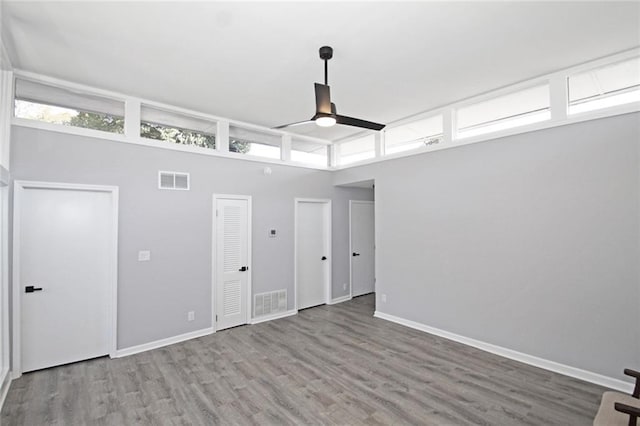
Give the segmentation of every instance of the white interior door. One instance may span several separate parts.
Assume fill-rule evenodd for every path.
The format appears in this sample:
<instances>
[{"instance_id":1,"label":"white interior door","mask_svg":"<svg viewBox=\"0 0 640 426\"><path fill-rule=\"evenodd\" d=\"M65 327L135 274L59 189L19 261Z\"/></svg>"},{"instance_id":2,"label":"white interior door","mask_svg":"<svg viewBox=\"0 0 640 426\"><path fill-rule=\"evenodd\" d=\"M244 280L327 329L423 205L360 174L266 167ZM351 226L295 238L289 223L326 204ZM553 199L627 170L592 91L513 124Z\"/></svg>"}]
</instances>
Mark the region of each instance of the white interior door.
<instances>
[{"instance_id":1,"label":"white interior door","mask_svg":"<svg viewBox=\"0 0 640 426\"><path fill-rule=\"evenodd\" d=\"M374 292L375 290L375 234L374 203L367 201L350 201L351 274L352 282L352 296L354 297Z\"/></svg>"},{"instance_id":2,"label":"white interior door","mask_svg":"<svg viewBox=\"0 0 640 426\"><path fill-rule=\"evenodd\" d=\"M330 202L297 201L296 226L296 274L297 308L302 309L322 304L327 303L330 271Z\"/></svg>"},{"instance_id":3,"label":"white interior door","mask_svg":"<svg viewBox=\"0 0 640 426\"><path fill-rule=\"evenodd\" d=\"M19 291L21 331L21 371L30 371L105 355L110 352L110 306L114 235L117 224L114 218L113 197L117 195L110 192L54 188L24 188L15 190L20 193L17 230L19 242L19 283L13 288Z\"/></svg>"},{"instance_id":4,"label":"white interior door","mask_svg":"<svg viewBox=\"0 0 640 426\"><path fill-rule=\"evenodd\" d=\"M215 269L216 273L215 300L216 329L220 330L248 323L249 304L248 299L249 295L250 271L249 273L250 253L249 249L250 233L249 223L250 213L250 201L249 197L239 198L221 198L216 198L216 206L217 216L215 222L216 231L215 248L216 258Z\"/></svg>"}]
</instances>

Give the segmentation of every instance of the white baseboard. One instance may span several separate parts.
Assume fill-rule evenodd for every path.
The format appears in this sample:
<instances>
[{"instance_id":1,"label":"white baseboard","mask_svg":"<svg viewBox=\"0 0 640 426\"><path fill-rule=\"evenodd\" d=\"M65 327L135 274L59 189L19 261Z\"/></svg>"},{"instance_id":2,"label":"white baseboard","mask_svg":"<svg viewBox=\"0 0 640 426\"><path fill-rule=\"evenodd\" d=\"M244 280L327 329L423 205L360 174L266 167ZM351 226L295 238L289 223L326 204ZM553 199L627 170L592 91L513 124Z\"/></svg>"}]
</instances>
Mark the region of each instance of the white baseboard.
<instances>
[{"instance_id":1,"label":"white baseboard","mask_svg":"<svg viewBox=\"0 0 640 426\"><path fill-rule=\"evenodd\" d=\"M9 371L5 371L1 378L0 379L0 411L1 411L7 395L9 390L12 379L12 375Z\"/></svg>"},{"instance_id":2,"label":"white baseboard","mask_svg":"<svg viewBox=\"0 0 640 426\"><path fill-rule=\"evenodd\" d=\"M285 312L264 316L257 318L252 318L251 323L253 325L268 321L291 316L295 315L299 312L298 311L294 309Z\"/></svg>"},{"instance_id":3,"label":"white baseboard","mask_svg":"<svg viewBox=\"0 0 640 426\"><path fill-rule=\"evenodd\" d=\"M200 337L214 333L214 329L210 327L207 328L187 333L167 338L147 343L127 348L116 350L115 358L123 357L151 350ZM257 324L262 322L269 321L298 314L296 309L284 312L251 320L251 324Z\"/></svg>"},{"instance_id":4,"label":"white baseboard","mask_svg":"<svg viewBox=\"0 0 640 426\"><path fill-rule=\"evenodd\" d=\"M332 305L348 301L352 299L353 298L349 295L348 295L333 299L327 304Z\"/></svg>"},{"instance_id":5,"label":"white baseboard","mask_svg":"<svg viewBox=\"0 0 640 426\"><path fill-rule=\"evenodd\" d=\"M167 338L147 343L127 348L117 350L115 357L117 358L131 355L151 350L196 338L211 334L214 332L213 327L207 328Z\"/></svg>"},{"instance_id":6,"label":"white baseboard","mask_svg":"<svg viewBox=\"0 0 640 426\"><path fill-rule=\"evenodd\" d=\"M413 321L405 319L381 312L375 310L374 317L386 320L418 330L435 335L470 346L510 359L582 380L627 393L633 392L634 385L628 382L585 370L541 358L495 345L456 334L432 327Z\"/></svg>"}]
</instances>

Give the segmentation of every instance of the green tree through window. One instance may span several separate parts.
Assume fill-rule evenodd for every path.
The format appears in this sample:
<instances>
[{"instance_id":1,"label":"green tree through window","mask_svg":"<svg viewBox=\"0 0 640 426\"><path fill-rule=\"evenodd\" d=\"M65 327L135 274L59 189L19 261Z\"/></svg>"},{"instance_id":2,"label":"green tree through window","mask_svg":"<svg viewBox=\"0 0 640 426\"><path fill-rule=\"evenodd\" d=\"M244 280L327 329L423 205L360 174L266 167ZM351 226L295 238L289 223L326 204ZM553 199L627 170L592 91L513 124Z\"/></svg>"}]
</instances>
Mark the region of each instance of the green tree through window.
<instances>
[{"instance_id":1,"label":"green tree through window","mask_svg":"<svg viewBox=\"0 0 640 426\"><path fill-rule=\"evenodd\" d=\"M124 133L124 119L125 118L111 115L86 112L79 112L78 114L72 117L69 121L63 124L72 126L92 129L122 134Z\"/></svg>"},{"instance_id":2,"label":"green tree through window","mask_svg":"<svg viewBox=\"0 0 640 426\"><path fill-rule=\"evenodd\" d=\"M140 136L146 138L165 141L178 144L191 145L205 148L214 149L216 145L216 140L215 135L202 133L190 130L160 125L154 123L142 122L140 128ZM112 115L87 112L80 112L64 124L72 126L122 134L124 133L124 118ZM246 153L250 150L250 142L232 139L229 144L229 149L231 152Z\"/></svg>"},{"instance_id":3,"label":"green tree through window","mask_svg":"<svg viewBox=\"0 0 640 426\"><path fill-rule=\"evenodd\" d=\"M154 123L142 122L140 129L141 136L145 138L167 141L178 144L191 145L207 148L214 149L216 144L215 135L201 133L189 130L155 124Z\"/></svg>"}]
</instances>

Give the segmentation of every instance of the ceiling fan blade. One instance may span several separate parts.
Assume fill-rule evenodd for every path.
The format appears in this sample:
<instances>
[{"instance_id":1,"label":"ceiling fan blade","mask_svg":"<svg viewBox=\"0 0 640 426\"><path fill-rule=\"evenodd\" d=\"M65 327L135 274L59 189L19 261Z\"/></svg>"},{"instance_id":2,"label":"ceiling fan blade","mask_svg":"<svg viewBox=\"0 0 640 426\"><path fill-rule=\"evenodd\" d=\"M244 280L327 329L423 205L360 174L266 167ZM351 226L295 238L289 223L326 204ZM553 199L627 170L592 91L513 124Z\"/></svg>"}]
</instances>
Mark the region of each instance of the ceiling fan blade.
<instances>
[{"instance_id":1,"label":"ceiling fan blade","mask_svg":"<svg viewBox=\"0 0 640 426\"><path fill-rule=\"evenodd\" d=\"M315 88L316 108L316 114L320 113L325 114L330 114L332 113L330 97L330 89L328 85L318 84L320 83L314 83Z\"/></svg>"},{"instance_id":2,"label":"ceiling fan blade","mask_svg":"<svg viewBox=\"0 0 640 426\"><path fill-rule=\"evenodd\" d=\"M378 131L384 129L385 125L364 120L340 115L335 115L336 121L339 124L347 125L352 126L374 130Z\"/></svg>"},{"instance_id":3,"label":"ceiling fan blade","mask_svg":"<svg viewBox=\"0 0 640 426\"><path fill-rule=\"evenodd\" d=\"M301 125L309 123L311 123L315 120L311 119L313 120L308 120L297 122L287 124L275 127L272 128L274 129L282 129L295 126Z\"/></svg>"}]
</instances>

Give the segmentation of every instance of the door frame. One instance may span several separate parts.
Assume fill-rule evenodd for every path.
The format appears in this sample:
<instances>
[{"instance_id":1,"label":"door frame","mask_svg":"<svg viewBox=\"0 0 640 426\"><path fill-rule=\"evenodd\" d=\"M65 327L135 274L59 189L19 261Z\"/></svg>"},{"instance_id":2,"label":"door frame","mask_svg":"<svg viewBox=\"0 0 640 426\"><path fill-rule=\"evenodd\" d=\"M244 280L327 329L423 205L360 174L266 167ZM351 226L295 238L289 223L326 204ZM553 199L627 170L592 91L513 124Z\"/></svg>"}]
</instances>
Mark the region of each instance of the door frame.
<instances>
[{"instance_id":1,"label":"door frame","mask_svg":"<svg viewBox=\"0 0 640 426\"><path fill-rule=\"evenodd\" d=\"M355 200L349 200L349 299L353 298L353 293L352 289L353 283L353 265L352 267L353 257L352 255L353 251L353 246L352 241L353 237L352 230L352 208L353 204L370 204L374 206L374 219L375 217L375 201ZM374 242L374 290L375 292L375 246ZM375 243L375 218L374 220L374 241Z\"/></svg>"},{"instance_id":2,"label":"door frame","mask_svg":"<svg viewBox=\"0 0 640 426\"><path fill-rule=\"evenodd\" d=\"M331 300L332 278L332 264L333 260L332 255L332 199L295 198L294 201L294 310L298 312L298 290L297 269L298 247L297 241L298 237L298 215L299 217L298 207L300 203L316 203L325 205L324 216L325 233L324 237L327 248L327 256L329 261L327 267L328 268L324 283L325 303L329 304Z\"/></svg>"},{"instance_id":3,"label":"door frame","mask_svg":"<svg viewBox=\"0 0 640 426\"><path fill-rule=\"evenodd\" d=\"M24 192L29 189L53 189L90 192L102 192L111 194L111 211L113 227L111 234L111 256L109 268L109 288L110 298L106 301L109 318L108 325L109 355L110 359L116 357L117 347L117 312L118 260L119 187L113 186L63 183L15 180L14 184L13 203L13 235L12 250L13 256L12 269L12 320L13 324L12 347L12 378L19 378L22 374L21 355L22 351L21 344L21 307L22 293L20 289L20 245L21 241L20 234L21 205Z\"/></svg>"},{"instance_id":4,"label":"door frame","mask_svg":"<svg viewBox=\"0 0 640 426\"><path fill-rule=\"evenodd\" d=\"M250 324L252 316L252 272L253 268L252 261L252 196L228 194L213 194L212 199L212 260L211 264L212 278L212 295L211 299L212 305L211 315L213 333L217 332L216 309L216 298L217 282L216 267L217 253L216 249L217 235L217 199L246 200L248 209L247 216L247 220L248 234L247 232L248 245L247 249L248 253L247 261L249 268L247 276L247 305L246 324Z\"/></svg>"}]
</instances>

